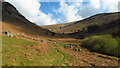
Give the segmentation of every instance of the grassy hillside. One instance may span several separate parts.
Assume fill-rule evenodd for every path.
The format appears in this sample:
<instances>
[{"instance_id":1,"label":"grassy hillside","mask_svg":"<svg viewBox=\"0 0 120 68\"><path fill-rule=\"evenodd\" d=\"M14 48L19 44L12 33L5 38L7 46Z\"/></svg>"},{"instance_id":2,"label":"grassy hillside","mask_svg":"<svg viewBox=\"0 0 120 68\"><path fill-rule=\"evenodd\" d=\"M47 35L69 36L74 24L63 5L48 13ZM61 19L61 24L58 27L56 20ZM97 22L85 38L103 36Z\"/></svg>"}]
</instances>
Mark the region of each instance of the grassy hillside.
<instances>
[{"instance_id":1,"label":"grassy hillside","mask_svg":"<svg viewBox=\"0 0 120 68\"><path fill-rule=\"evenodd\" d=\"M65 27L71 23L73 23L75 22L71 22L69 23L65 23L53 25L50 25L40 26L51 31L56 32L61 29ZM59 31L58 33L60 33Z\"/></svg>"},{"instance_id":2,"label":"grassy hillside","mask_svg":"<svg viewBox=\"0 0 120 68\"><path fill-rule=\"evenodd\" d=\"M2 39L3 43L2 41L3 45L2 43L3 47L2 52L3 57L2 55L3 59L3 66L32 66L30 65L35 66L61 66L59 65L66 66L67 64L67 62L71 61L70 56L61 51L57 50L58 49L54 47L50 47L48 52L45 53L41 52L42 51L35 48L32 48L32 46L41 46L37 44L38 43L33 42L20 39L19 39L8 37L3 36L2 38L3 40Z\"/></svg>"}]
</instances>

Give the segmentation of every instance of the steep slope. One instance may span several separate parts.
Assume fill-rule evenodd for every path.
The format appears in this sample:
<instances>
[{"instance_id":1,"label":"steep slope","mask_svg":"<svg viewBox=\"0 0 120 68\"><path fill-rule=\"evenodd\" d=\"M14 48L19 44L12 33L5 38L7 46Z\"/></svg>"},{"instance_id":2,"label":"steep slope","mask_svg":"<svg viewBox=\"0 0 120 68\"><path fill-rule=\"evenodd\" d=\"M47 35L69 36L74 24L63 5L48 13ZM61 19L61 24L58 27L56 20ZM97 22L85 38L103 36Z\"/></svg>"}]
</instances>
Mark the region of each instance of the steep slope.
<instances>
[{"instance_id":1,"label":"steep slope","mask_svg":"<svg viewBox=\"0 0 120 68\"><path fill-rule=\"evenodd\" d=\"M108 13L98 14L90 17L82 20L69 23L65 24L61 24L63 25L59 28L57 28L58 27L60 26L54 25L54 28L56 27L56 28L58 29L54 29L52 27L48 26L45 27L44 25L44 28L48 27L47 28L47 29L51 29L50 30L55 32L58 33L72 33L82 30L83 28L87 28L88 26L95 25L101 26L106 24L113 23L113 24L110 25L114 25L114 21L115 22L116 22L120 21L120 16L119 18L120 14L119 12L115 12L117 13Z\"/></svg>"},{"instance_id":2,"label":"steep slope","mask_svg":"<svg viewBox=\"0 0 120 68\"><path fill-rule=\"evenodd\" d=\"M53 33L48 30L42 28L33 23L32 23L29 21L23 16L19 13L15 7L10 4L6 2L3 2L2 5L2 9L3 7L2 12L2 31L10 30L13 34L17 34L24 33L25 35L39 38L40 37L48 37L49 35L49 38L52 34Z\"/></svg>"}]
</instances>

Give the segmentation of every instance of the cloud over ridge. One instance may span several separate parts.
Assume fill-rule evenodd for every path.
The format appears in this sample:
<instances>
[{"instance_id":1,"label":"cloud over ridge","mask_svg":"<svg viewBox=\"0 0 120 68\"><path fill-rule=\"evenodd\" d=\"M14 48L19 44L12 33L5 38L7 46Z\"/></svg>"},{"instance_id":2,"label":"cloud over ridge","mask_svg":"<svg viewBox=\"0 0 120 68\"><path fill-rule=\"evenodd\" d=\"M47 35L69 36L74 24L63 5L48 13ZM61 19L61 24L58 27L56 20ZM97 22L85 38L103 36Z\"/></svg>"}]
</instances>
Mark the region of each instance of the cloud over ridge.
<instances>
[{"instance_id":1,"label":"cloud over ridge","mask_svg":"<svg viewBox=\"0 0 120 68\"><path fill-rule=\"evenodd\" d=\"M118 4L119 0L73 0L75 1L71 0L51 0L53 1L49 0L4 0L10 3L16 7L19 12L23 15L29 20L32 22L33 22L39 25L48 25L60 23L66 22L70 22L80 20L86 18L95 14L102 13L114 12L118 12ZM51 13L45 14L40 8L41 6L41 2L45 2L43 1L50 2L59 2L59 5L60 7L56 9L53 8L53 12L56 13L59 18L57 18L53 17L53 14Z\"/></svg>"}]
</instances>

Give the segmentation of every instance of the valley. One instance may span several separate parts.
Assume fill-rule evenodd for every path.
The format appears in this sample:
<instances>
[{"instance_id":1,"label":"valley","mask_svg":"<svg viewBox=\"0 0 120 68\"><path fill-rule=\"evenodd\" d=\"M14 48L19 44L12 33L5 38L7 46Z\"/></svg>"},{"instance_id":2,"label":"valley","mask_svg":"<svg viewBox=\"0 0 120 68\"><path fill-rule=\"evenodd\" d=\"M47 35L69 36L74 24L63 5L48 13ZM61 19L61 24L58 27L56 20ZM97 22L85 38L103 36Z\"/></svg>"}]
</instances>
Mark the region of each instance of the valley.
<instances>
[{"instance_id":1,"label":"valley","mask_svg":"<svg viewBox=\"0 0 120 68\"><path fill-rule=\"evenodd\" d=\"M118 29L120 24L119 25L120 18L118 17L120 14L119 12L113 13L99 14L88 18L81 21L77 21L64 24L51 25L43 26L39 26L29 21L22 15L18 12L16 8L7 2L3 2L2 17L2 22L0 22L1 25L2 23L2 32L0 35L1 38L2 36L2 65L5 66L54 66L52 67L59 66L91 66L111 66L118 67L120 63L120 52L119 54L120 48L119 50L120 44L119 45L120 36L120 30Z\"/></svg>"}]
</instances>

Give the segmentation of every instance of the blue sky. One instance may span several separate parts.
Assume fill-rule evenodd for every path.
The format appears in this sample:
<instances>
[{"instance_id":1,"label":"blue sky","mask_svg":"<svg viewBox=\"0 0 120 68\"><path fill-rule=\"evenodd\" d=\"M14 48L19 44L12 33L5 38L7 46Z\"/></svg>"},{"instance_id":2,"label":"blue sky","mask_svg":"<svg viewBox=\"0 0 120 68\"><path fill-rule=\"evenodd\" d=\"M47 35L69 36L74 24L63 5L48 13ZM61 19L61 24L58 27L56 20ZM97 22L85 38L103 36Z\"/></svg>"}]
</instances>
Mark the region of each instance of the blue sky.
<instances>
[{"instance_id":1,"label":"blue sky","mask_svg":"<svg viewBox=\"0 0 120 68\"><path fill-rule=\"evenodd\" d=\"M118 4L119 0L73 0L75 1L71 0L58 0L60 1L52 0L54 1L49 0L45 1L46 0L4 0L10 3L16 7L19 12L23 15L30 21L35 23L39 25L45 25L58 24L70 22L84 19L91 16L96 14L103 13L118 12Z\"/></svg>"},{"instance_id":2,"label":"blue sky","mask_svg":"<svg viewBox=\"0 0 120 68\"><path fill-rule=\"evenodd\" d=\"M44 13L46 14L50 14L49 13L53 15L53 18L57 18L55 19L59 18L59 14L56 14L53 10L53 9L57 9L61 6L59 6L59 2L40 2L41 4L40 10ZM57 23L59 23L58 21Z\"/></svg>"},{"instance_id":3,"label":"blue sky","mask_svg":"<svg viewBox=\"0 0 120 68\"><path fill-rule=\"evenodd\" d=\"M53 13L52 9L57 9L61 6L59 6L59 2L40 2L41 4L40 11L41 9L44 13L48 14L49 13Z\"/></svg>"}]
</instances>

